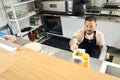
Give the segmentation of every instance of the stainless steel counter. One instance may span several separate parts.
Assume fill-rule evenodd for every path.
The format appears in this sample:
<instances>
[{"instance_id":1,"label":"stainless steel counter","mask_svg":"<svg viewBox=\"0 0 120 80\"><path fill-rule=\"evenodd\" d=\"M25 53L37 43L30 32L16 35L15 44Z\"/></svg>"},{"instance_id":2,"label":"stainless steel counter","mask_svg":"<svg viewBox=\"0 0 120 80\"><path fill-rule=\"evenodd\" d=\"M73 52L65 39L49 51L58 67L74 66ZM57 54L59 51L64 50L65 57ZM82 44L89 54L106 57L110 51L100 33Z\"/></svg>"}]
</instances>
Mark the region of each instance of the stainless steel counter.
<instances>
[{"instance_id":1,"label":"stainless steel counter","mask_svg":"<svg viewBox=\"0 0 120 80\"><path fill-rule=\"evenodd\" d=\"M79 61L77 61L72 58L72 52L60 49L49 46L45 45L42 44L42 48L41 51L47 54L55 57L69 62L74 62L76 64L81 65L81 62ZM101 66L103 61L98 59L92 58L90 58L90 66L89 64L90 69L91 69L95 70L100 71Z\"/></svg>"},{"instance_id":2,"label":"stainless steel counter","mask_svg":"<svg viewBox=\"0 0 120 80\"><path fill-rule=\"evenodd\" d=\"M117 22L120 23L120 17L116 16L96 16L97 19L103 21L113 22Z\"/></svg>"},{"instance_id":3,"label":"stainless steel counter","mask_svg":"<svg viewBox=\"0 0 120 80\"><path fill-rule=\"evenodd\" d=\"M57 48L49 46L42 44L42 49L40 51L45 54L56 57L57 58L70 62L80 65L80 61L77 61L72 58L72 52ZM91 69L95 70L100 71L101 66L103 62L103 61L98 59L92 58L90 58L90 66L89 64L90 69ZM23 45L29 43L30 41L19 38L17 38L18 44Z\"/></svg>"},{"instance_id":4,"label":"stainless steel counter","mask_svg":"<svg viewBox=\"0 0 120 80\"><path fill-rule=\"evenodd\" d=\"M40 50L41 54L40 52L41 55L43 51L43 54L46 54L50 56L53 56L62 60L64 60L68 62L75 63L76 65L80 65L81 67L80 61L73 60L72 56L72 52L60 49L45 45L42 44L42 49ZM103 62L103 61L97 59L91 58L90 59L90 67L89 68L100 72L102 66L104 69L104 65L107 63ZM114 69L111 65L112 69L110 67L109 70L106 70L109 72L108 75L109 73L111 74L116 76L116 74L119 76L119 73L118 75L119 72L120 70L119 71L120 68L118 69L117 67L115 68ZM15 47L19 47L19 45L15 44L11 44L4 40L0 40L0 43L4 44L13 48ZM25 44L30 43L30 41L27 42L27 41L23 39L19 39L21 38L17 39L18 43L20 44L20 43L24 45ZM23 48L23 49L24 51L20 52L18 53L22 53L22 52L25 53L26 50ZM19 42L19 40L21 41L22 40L23 42L24 43ZM111 73L108 71L112 71L110 70L114 71ZM115 72L113 69L117 70ZM28 56L30 59L31 60L30 56ZM23 56L21 55L17 57ZM12 58L14 57L16 56L12 56ZM118 66L119 68L120 66L119 64ZM104 64L102 63L106 63L105 64ZM111 64L113 63L108 63ZM22 55L24 56L24 54ZM114 65L116 65L115 63ZM117 72L118 72L117 74L116 72ZM11 58L10 59L11 61Z\"/></svg>"}]
</instances>

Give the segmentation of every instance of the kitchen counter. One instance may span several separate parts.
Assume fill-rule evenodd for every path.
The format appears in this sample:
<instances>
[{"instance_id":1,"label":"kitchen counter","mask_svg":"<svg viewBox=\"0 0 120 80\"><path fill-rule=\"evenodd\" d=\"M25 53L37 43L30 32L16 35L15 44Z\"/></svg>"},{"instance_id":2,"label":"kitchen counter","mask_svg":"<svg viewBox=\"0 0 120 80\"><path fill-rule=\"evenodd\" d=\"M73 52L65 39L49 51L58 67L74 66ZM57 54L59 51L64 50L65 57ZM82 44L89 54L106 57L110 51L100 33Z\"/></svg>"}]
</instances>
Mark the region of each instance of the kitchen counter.
<instances>
[{"instance_id":1,"label":"kitchen counter","mask_svg":"<svg viewBox=\"0 0 120 80\"><path fill-rule=\"evenodd\" d=\"M81 64L80 61L77 61L77 62L73 60L72 56L72 52L70 51L65 50L57 48L42 44L42 49L39 51L41 52L48 55L53 56L66 61L69 62L70 62L80 65ZM92 69L97 70L95 71L100 71L101 66L103 62L103 57L105 56L104 53L103 51L103 53L99 59L91 58L90 59L90 63L89 67ZM17 38L18 44L23 45L28 44L26 43L30 43L30 41L20 38Z\"/></svg>"},{"instance_id":2,"label":"kitchen counter","mask_svg":"<svg viewBox=\"0 0 120 80\"><path fill-rule=\"evenodd\" d=\"M81 63L82 62L73 60L72 56L72 52L60 49L53 47L42 44L42 46L43 46L41 51L47 54L58 58L64 60L68 62L72 62L76 64L81 65ZM90 69L91 69L95 70L100 71L101 66L103 61L93 58L90 58L90 66L89 64Z\"/></svg>"},{"instance_id":3,"label":"kitchen counter","mask_svg":"<svg viewBox=\"0 0 120 80\"><path fill-rule=\"evenodd\" d=\"M49 53L44 54L43 52L38 52L30 49L24 48L26 47L18 46L20 47L16 50L11 52L6 50L2 48L0 48L0 58L1 56L0 63L0 80L10 80L8 79L15 80L48 80L46 79L53 80L83 80L93 79L91 80L96 80L96 76L97 78L97 80L108 80L106 79L113 80L119 80L119 78L105 74L99 72L91 69L87 69L80 66L72 63L70 62L65 61L61 59L56 58L51 56L45 55ZM43 46L44 53L45 51L45 47L47 47L48 46Z\"/></svg>"},{"instance_id":4,"label":"kitchen counter","mask_svg":"<svg viewBox=\"0 0 120 80\"><path fill-rule=\"evenodd\" d=\"M120 72L119 68L120 70L119 66L120 68L120 65L119 65L105 61L104 60L105 54L103 53L107 53L106 52L105 48L102 52L102 53L99 58L100 59L90 58L90 63L89 67L90 69L98 71L104 73L111 74L118 77L120 76L118 75ZM74 60L72 57L72 52L57 48L49 46L42 44L42 49L40 51L45 54L52 56L53 56L62 60L76 64L79 64L77 65L81 66L81 61L79 60ZM106 65L106 67L104 63L109 63L109 64L113 65L111 66L112 68L110 69L107 67L107 64ZM22 40L24 41L24 43L28 41L26 41ZM113 66L116 65L118 66ZM22 41L21 39L20 41ZM112 73L111 70L112 69ZM105 71L106 70L108 71ZM114 71L115 70L117 71Z\"/></svg>"},{"instance_id":5,"label":"kitchen counter","mask_svg":"<svg viewBox=\"0 0 120 80\"><path fill-rule=\"evenodd\" d=\"M120 17L118 16L96 16L96 17L98 20L102 21L115 22L120 23Z\"/></svg>"},{"instance_id":6,"label":"kitchen counter","mask_svg":"<svg viewBox=\"0 0 120 80\"><path fill-rule=\"evenodd\" d=\"M107 16L99 15L94 15L97 19L98 20L102 21L115 22L120 23L120 16L109 16L105 15ZM40 15L47 16L54 16L67 17L78 18L85 19L86 16L90 16L88 15L82 15L76 16L64 15L58 15L46 14L42 14Z\"/></svg>"},{"instance_id":7,"label":"kitchen counter","mask_svg":"<svg viewBox=\"0 0 120 80\"><path fill-rule=\"evenodd\" d=\"M39 51L41 52L48 55L53 56L66 61L68 62L72 62L79 65L81 64L80 61L77 61L77 62L73 60L72 56L72 52L65 50L57 48L42 44L42 49ZM91 69L93 69L99 71L100 71L101 66L103 61L102 61L101 57L100 60L94 58L90 58L90 65L89 65ZM20 38L17 38L18 44L23 45L28 44L26 43L30 43L30 41ZM104 56L104 55L105 54L101 55Z\"/></svg>"}]
</instances>

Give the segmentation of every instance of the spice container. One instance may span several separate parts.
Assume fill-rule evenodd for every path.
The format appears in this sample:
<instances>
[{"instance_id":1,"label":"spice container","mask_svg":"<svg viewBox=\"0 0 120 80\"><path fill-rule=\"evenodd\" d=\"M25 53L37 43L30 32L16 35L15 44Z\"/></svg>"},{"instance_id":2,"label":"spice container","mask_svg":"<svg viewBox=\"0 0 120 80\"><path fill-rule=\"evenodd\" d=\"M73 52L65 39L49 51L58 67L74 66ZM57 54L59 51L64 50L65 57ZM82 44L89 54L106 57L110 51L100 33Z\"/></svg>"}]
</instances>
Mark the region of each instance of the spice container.
<instances>
[{"instance_id":1,"label":"spice container","mask_svg":"<svg viewBox=\"0 0 120 80\"><path fill-rule=\"evenodd\" d=\"M36 38L36 34L33 30L32 32L28 33L28 36L30 41L34 41Z\"/></svg>"}]
</instances>

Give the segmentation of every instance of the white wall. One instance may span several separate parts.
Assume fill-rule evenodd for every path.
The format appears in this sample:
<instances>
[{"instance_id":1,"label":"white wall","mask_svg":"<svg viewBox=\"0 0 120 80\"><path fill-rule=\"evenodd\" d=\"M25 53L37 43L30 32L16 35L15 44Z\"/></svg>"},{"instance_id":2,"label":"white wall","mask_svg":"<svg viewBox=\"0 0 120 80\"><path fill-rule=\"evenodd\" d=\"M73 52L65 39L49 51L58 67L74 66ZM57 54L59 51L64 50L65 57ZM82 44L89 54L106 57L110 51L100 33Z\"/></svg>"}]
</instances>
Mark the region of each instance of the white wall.
<instances>
[{"instance_id":1,"label":"white wall","mask_svg":"<svg viewBox=\"0 0 120 80\"><path fill-rule=\"evenodd\" d=\"M91 6L96 6L100 7L102 4L106 3L107 0L89 0L91 4ZM109 0L109 2L120 2L120 0Z\"/></svg>"},{"instance_id":2,"label":"white wall","mask_svg":"<svg viewBox=\"0 0 120 80\"><path fill-rule=\"evenodd\" d=\"M8 21L3 7L1 0L0 1L0 26L4 26Z\"/></svg>"},{"instance_id":3,"label":"white wall","mask_svg":"<svg viewBox=\"0 0 120 80\"><path fill-rule=\"evenodd\" d=\"M119 37L120 31L120 23L114 22L100 21L98 21L98 27L97 28L101 31L102 31L105 37L106 44L112 46L119 48L120 48L120 35Z\"/></svg>"},{"instance_id":4,"label":"white wall","mask_svg":"<svg viewBox=\"0 0 120 80\"><path fill-rule=\"evenodd\" d=\"M115 2L120 2L120 0L115 0Z\"/></svg>"},{"instance_id":5,"label":"white wall","mask_svg":"<svg viewBox=\"0 0 120 80\"><path fill-rule=\"evenodd\" d=\"M97 24L98 24L97 29L101 31L101 33L102 31L105 37L106 46L107 45L112 46L118 48L120 48L120 35L119 37L120 31L119 32L120 28L120 23L115 22L103 21L99 21L98 19ZM71 38L74 32L78 29L83 27L84 25L84 19L80 18L64 17L65 16L61 17L61 21L62 19L61 24L62 22L63 36L66 37Z\"/></svg>"},{"instance_id":6,"label":"white wall","mask_svg":"<svg viewBox=\"0 0 120 80\"><path fill-rule=\"evenodd\" d=\"M80 28L84 27L83 26L83 23L84 19L81 19L77 17L71 17L73 18L69 17L63 16L65 17L61 17L61 20L63 32L63 36L70 38L71 38L74 32Z\"/></svg>"},{"instance_id":7,"label":"white wall","mask_svg":"<svg viewBox=\"0 0 120 80\"><path fill-rule=\"evenodd\" d=\"M120 2L120 0L109 0L110 3L114 2L112 3L116 2Z\"/></svg>"},{"instance_id":8,"label":"white wall","mask_svg":"<svg viewBox=\"0 0 120 80\"><path fill-rule=\"evenodd\" d=\"M96 6L100 7L102 4L106 3L106 0L90 0L91 6Z\"/></svg>"}]
</instances>

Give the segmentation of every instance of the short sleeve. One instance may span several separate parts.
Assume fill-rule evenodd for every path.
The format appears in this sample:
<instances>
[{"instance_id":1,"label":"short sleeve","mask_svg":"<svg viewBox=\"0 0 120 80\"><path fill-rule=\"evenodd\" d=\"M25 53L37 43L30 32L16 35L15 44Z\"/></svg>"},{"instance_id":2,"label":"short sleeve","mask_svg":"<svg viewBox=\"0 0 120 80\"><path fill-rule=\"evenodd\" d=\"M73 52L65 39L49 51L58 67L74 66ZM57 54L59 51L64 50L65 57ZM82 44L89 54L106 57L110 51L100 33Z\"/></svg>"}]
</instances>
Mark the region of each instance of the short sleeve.
<instances>
[{"instance_id":1,"label":"short sleeve","mask_svg":"<svg viewBox=\"0 0 120 80\"><path fill-rule=\"evenodd\" d=\"M98 31L97 36L97 45L105 45L105 42L103 33Z\"/></svg>"},{"instance_id":2,"label":"short sleeve","mask_svg":"<svg viewBox=\"0 0 120 80\"><path fill-rule=\"evenodd\" d=\"M83 29L80 29L74 33L73 36L74 37L76 37L80 43L81 43L84 37L84 33Z\"/></svg>"}]
</instances>

